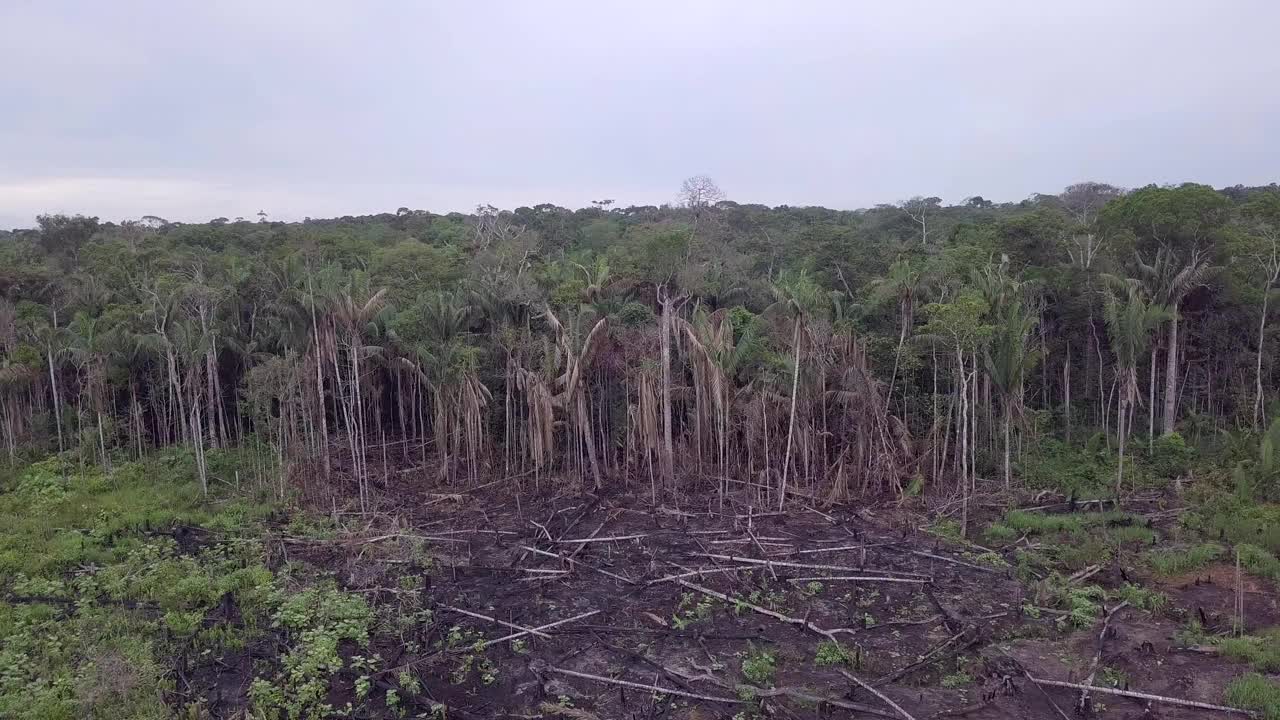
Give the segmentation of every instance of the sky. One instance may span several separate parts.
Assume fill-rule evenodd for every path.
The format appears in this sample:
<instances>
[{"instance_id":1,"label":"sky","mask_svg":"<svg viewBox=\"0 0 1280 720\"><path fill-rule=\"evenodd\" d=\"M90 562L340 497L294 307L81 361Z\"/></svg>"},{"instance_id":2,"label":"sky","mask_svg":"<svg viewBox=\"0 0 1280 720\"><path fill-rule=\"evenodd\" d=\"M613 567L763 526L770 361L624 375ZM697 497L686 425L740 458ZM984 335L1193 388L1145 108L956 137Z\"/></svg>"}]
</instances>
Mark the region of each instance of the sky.
<instances>
[{"instance_id":1,"label":"sky","mask_svg":"<svg viewBox=\"0 0 1280 720\"><path fill-rule=\"evenodd\" d=\"M505 208L548 202L576 208L607 197L625 205L671 202L685 176L709 174L734 201L855 208L931 194L953 203L974 195L1003 202L1093 179L1124 186L1195 181L1218 185L1274 183L1280 173L1280 55L1276 48L1280 4L1274 0L1147 0L856 2L852 0L436 1L221 0L217 2L0 0L0 228L30 226L39 212L83 213L114 221L152 215L188 222L265 213L283 220L412 209L465 212L484 202Z\"/></svg>"}]
</instances>

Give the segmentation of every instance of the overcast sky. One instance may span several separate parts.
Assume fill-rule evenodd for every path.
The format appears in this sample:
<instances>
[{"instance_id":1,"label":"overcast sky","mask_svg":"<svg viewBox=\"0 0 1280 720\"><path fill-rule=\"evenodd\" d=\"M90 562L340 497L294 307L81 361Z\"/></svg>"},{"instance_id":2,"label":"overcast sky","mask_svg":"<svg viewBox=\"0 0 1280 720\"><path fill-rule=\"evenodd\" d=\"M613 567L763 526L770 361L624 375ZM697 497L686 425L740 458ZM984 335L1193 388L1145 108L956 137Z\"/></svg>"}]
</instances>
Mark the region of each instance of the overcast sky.
<instances>
[{"instance_id":1,"label":"overcast sky","mask_svg":"<svg viewBox=\"0 0 1280 720\"><path fill-rule=\"evenodd\" d=\"M255 0L118 2L0 0L0 227L29 226L39 212L81 212L116 221L151 214L185 222L268 213L274 220L391 211L401 206L439 211L552 202L576 208L605 197L625 205L670 202L684 176L707 173L736 201L857 208L919 194L1013 200L1089 178L1127 186L1195 180L1216 185L1269 183L1280 175L1280 3L1275 0L1075 0L1071 2L726 1L618 2L350 2Z\"/></svg>"}]
</instances>

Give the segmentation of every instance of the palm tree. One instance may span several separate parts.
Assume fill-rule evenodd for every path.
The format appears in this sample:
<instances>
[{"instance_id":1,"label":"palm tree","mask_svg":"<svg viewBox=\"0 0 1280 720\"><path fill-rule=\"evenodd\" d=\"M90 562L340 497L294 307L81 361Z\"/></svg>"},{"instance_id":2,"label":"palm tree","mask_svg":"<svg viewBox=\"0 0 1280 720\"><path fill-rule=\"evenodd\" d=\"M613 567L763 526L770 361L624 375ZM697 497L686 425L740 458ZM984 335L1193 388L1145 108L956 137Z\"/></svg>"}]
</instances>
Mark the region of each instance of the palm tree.
<instances>
[{"instance_id":1,"label":"palm tree","mask_svg":"<svg viewBox=\"0 0 1280 720\"><path fill-rule=\"evenodd\" d=\"M1119 392L1116 417L1117 421L1119 456L1116 486L1116 495L1120 494L1122 487L1125 449L1128 432L1126 418L1137 394L1137 363L1151 342L1153 332L1158 329L1161 323L1171 319L1173 312L1165 306L1151 301L1146 297L1137 281L1129 281L1122 297L1113 292L1108 296L1105 308L1105 318L1113 352L1116 359L1116 370Z\"/></svg>"},{"instance_id":2,"label":"palm tree","mask_svg":"<svg viewBox=\"0 0 1280 720\"><path fill-rule=\"evenodd\" d=\"M924 288L924 274L907 259L899 258L890 265L887 276L871 281L867 287L874 299L894 299L898 307L899 336L892 375L887 394L891 399L903 347L913 327L915 310L921 292Z\"/></svg>"},{"instance_id":3,"label":"palm tree","mask_svg":"<svg viewBox=\"0 0 1280 720\"><path fill-rule=\"evenodd\" d=\"M1193 289L1201 284L1216 268L1210 265L1207 255L1198 248L1192 249L1185 261L1170 247L1162 245L1149 265L1140 256L1136 256L1136 265L1141 285L1150 301L1167 309L1169 321L1165 346L1166 357L1164 406L1162 432L1167 435L1174 431L1177 400L1179 309L1181 302Z\"/></svg>"},{"instance_id":4,"label":"palm tree","mask_svg":"<svg viewBox=\"0 0 1280 720\"><path fill-rule=\"evenodd\" d=\"M1003 426L1004 448L1003 469L1005 488L1009 489L1011 482L1011 425L1015 415L1021 415L1023 404L1023 391L1026 375L1041 360L1039 351L1029 346L1029 341L1039 321L1037 313L1033 313L1021 299L1013 299L997 310L993 339L986 349L985 356L988 375L999 392L1003 407Z\"/></svg>"}]
</instances>

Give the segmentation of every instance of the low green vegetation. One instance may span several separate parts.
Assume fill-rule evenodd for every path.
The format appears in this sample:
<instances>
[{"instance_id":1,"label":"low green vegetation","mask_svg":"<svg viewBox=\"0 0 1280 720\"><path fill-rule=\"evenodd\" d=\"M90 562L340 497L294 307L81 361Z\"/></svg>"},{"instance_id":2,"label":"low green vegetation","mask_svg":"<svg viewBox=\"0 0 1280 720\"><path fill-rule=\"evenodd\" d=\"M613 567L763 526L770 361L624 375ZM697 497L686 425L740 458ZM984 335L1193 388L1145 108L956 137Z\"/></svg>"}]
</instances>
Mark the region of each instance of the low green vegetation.
<instances>
[{"instance_id":1,"label":"low green vegetation","mask_svg":"<svg viewBox=\"0 0 1280 720\"><path fill-rule=\"evenodd\" d=\"M1165 549L1149 551L1145 558L1154 573L1160 576L1170 577L1200 569L1224 557L1227 549L1216 543L1203 543L1189 547Z\"/></svg>"},{"instance_id":2,"label":"low green vegetation","mask_svg":"<svg viewBox=\"0 0 1280 720\"><path fill-rule=\"evenodd\" d=\"M752 644L743 658L741 665L742 674L750 683L759 687L769 687L773 684L777 668L777 655L772 651L758 647Z\"/></svg>"},{"instance_id":3,"label":"low green vegetation","mask_svg":"<svg viewBox=\"0 0 1280 720\"><path fill-rule=\"evenodd\" d=\"M1224 655L1238 661L1247 662L1260 672L1271 673L1280 672L1280 628L1271 628L1256 635L1222 638L1216 643Z\"/></svg>"},{"instance_id":4,"label":"low green vegetation","mask_svg":"<svg viewBox=\"0 0 1280 720\"><path fill-rule=\"evenodd\" d=\"M1266 720L1280 720L1280 684L1258 673L1248 673L1233 680L1227 687L1224 694L1224 699L1227 704L1238 708L1256 711Z\"/></svg>"},{"instance_id":5,"label":"low green vegetation","mask_svg":"<svg viewBox=\"0 0 1280 720\"><path fill-rule=\"evenodd\" d=\"M831 666L848 666L856 669L860 667L862 655L861 648L856 645L850 648L836 641L822 641L817 647L813 664L820 667Z\"/></svg>"},{"instance_id":6,"label":"low green vegetation","mask_svg":"<svg viewBox=\"0 0 1280 720\"><path fill-rule=\"evenodd\" d=\"M262 652L245 704L262 720L324 716L353 709L331 707L326 699L339 672L355 676L358 701L368 694L367 678L379 661L348 654L367 645L375 616L362 597L342 591L299 565L279 578L266 567L261 539L267 519L278 507L269 494L226 487L205 497L196 479L195 458L183 448L155 453L141 461L117 461L111 472L54 457L22 468L0 482L0 652L0 717L17 720L108 719L146 720L168 718L189 701L191 717L199 716L199 699L175 684L174 666L218 665L225 657L259 646L280 648L280 653ZM244 458L235 451L210 451L205 458L211 470L232 476Z\"/></svg>"}]
</instances>

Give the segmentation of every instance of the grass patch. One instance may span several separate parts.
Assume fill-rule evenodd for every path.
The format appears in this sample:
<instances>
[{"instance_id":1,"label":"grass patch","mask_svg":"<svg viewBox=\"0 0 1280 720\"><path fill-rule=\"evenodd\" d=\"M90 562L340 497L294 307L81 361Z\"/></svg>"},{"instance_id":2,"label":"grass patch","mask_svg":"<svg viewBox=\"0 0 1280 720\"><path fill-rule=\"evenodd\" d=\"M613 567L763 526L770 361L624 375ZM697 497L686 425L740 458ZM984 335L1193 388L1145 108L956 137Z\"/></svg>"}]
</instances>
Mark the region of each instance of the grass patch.
<instances>
[{"instance_id":1,"label":"grass patch","mask_svg":"<svg viewBox=\"0 0 1280 720\"><path fill-rule=\"evenodd\" d=\"M1225 547L1215 543L1204 543L1199 545L1181 549L1154 550L1147 553L1146 560L1154 573L1166 577L1178 575L1204 567L1222 558L1225 553Z\"/></svg>"},{"instance_id":2,"label":"grass patch","mask_svg":"<svg viewBox=\"0 0 1280 720\"><path fill-rule=\"evenodd\" d=\"M1228 685L1224 693L1225 703L1235 707L1259 712L1265 720L1280 720L1280 685L1257 673L1248 673L1237 678Z\"/></svg>"},{"instance_id":3,"label":"grass patch","mask_svg":"<svg viewBox=\"0 0 1280 720\"><path fill-rule=\"evenodd\" d=\"M1249 544L1240 544L1237 548L1241 565L1245 570L1257 575L1274 580L1280 580L1280 561L1273 554L1258 546Z\"/></svg>"},{"instance_id":4,"label":"grass patch","mask_svg":"<svg viewBox=\"0 0 1280 720\"><path fill-rule=\"evenodd\" d=\"M1171 601L1168 595L1130 583L1126 584L1108 594L1114 601L1127 601L1132 607L1150 612L1161 612L1170 606Z\"/></svg>"},{"instance_id":5,"label":"grass patch","mask_svg":"<svg viewBox=\"0 0 1280 720\"><path fill-rule=\"evenodd\" d=\"M1248 663L1261 672L1280 672L1280 628L1270 628L1257 635L1227 638L1221 639L1217 644L1224 656L1239 661Z\"/></svg>"}]
</instances>

